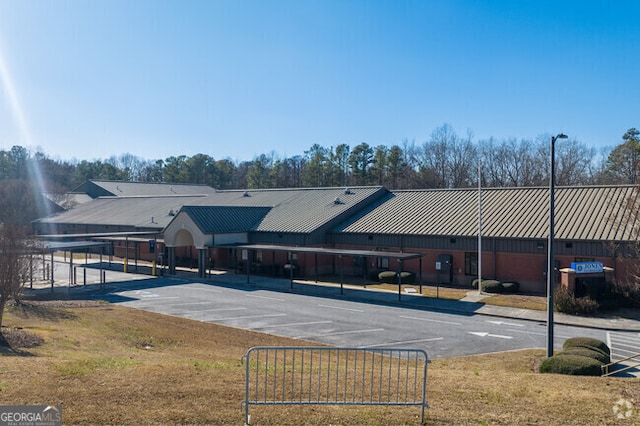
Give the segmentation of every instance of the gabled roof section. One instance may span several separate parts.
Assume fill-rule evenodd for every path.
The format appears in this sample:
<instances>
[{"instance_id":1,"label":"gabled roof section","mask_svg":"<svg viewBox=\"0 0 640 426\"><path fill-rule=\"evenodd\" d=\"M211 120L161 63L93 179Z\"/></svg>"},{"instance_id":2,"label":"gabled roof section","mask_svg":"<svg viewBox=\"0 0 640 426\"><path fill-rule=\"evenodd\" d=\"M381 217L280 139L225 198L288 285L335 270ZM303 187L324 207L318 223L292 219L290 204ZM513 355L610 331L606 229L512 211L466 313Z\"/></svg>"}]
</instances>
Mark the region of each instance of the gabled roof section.
<instances>
[{"instance_id":1,"label":"gabled roof section","mask_svg":"<svg viewBox=\"0 0 640 426\"><path fill-rule=\"evenodd\" d=\"M478 189L452 189L445 190L395 191L382 203L373 209L356 216L336 229L337 232L352 233L455 236L470 237L478 235ZM638 186L585 186L555 188L555 238L568 240L623 241L635 239L637 224L624 207L630 204L637 206L638 198ZM482 190L482 235L488 237L531 239L548 239L549 209L549 188L491 188Z\"/></svg>"},{"instance_id":2,"label":"gabled roof section","mask_svg":"<svg viewBox=\"0 0 640 426\"><path fill-rule=\"evenodd\" d=\"M78 193L70 192L65 194L47 193L42 194L62 209L68 210L93 199L88 194L84 193Z\"/></svg>"},{"instance_id":3,"label":"gabled roof section","mask_svg":"<svg viewBox=\"0 0 640 426\"><path fill-rule=\"evenodd\" d=\"M359 210L388 192L386 188L379 186L374 187L325 188L238 190L219 191L215 194L194 201L190 206L240 206L271 207L264 218L253 231L267 232L310 233L338 218L344 221L344 216Z\"/></svg>"},{"instance_id":4,"label":"gabled roof section","mask_svg":"<svg viewBox=\"0 0 640 426\"><path fill-rule=\"evenodd\" d=\"M73 209L53 216L39 219L33 222L47 223L89 225L113 225L163 229L173 218L183 205L192 203L203 196L176 196L172 197L104 197L92 200L80 205Z\"/></svg>"},{"instance_id":5,"label":"gabled roof section","mask_svg":"<svg viewBox=\"0 0 640 426\"><path fill-rule=\"evenodd\" d=\"M271 207L245 206L184 206L180 212L187 214L204 234L221 233L244 232L254 230L269 212Z\"/></svg>"},{"instance_id":6,"label":"gabled roof section","mask_svg":"<svg viewBox=\"0 0 640 426\"><path fill-rule=\"evenodd\" d=\"M94 198L101 196L114 196L118 197L135 196L163 196L186 195L206 195L216 193L215 189L207 185L167 183L133 182L101 180L90 180L73 189L73 192L83 192Z\"/></svg>"}]
</instances>

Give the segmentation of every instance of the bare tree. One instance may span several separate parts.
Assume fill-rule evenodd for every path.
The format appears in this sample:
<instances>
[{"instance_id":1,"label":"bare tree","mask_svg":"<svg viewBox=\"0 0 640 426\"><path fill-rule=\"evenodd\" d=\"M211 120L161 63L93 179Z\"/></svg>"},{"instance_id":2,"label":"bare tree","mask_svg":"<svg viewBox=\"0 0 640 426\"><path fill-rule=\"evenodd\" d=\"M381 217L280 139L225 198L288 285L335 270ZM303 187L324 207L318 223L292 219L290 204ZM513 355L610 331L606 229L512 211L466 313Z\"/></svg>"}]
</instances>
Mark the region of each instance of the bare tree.
<instances>
[{"instance_id":1,"label":"bare tree","mask_svg":"<svg viewBox=\"0 0 640 426\"><path fill-rule=\"evenodd\" d=\"M450 186L454 188L460 188L473 186L476 179L477 151L475 147L472 143L472 134L469 132L466 139L455 138L450 150L451 154L448 160L448 165L450 180Z\"/></svg>"},{"instance_id":2,"label":"bare tree","mask_svg":"<svg viewBox=\"0 0 640 426\"><path fill-rule=\"evenodd\" d=\"M10 300L18 300L22 291L24 285L30 277L31 271L29 257L29 251L30 245L21 227L11 224L4 223L0 225L0 327L2 324L2 320L5 307Z\"/></svg>"},{"instance_id":3,"label":"bare tree","mask_svg":"<svg viewBox=\"0 0 640 426\"><path fill-rule=\"evenodd\" d=\"M594 179L593 165L596 154L596 150L588 147L574 139L568 139L556 145L557 165L557 169L556 176L558 185L566 185L564 186L591 184Z\"/></svg>"},{"instance_id":4,"label":"bare tree","mask_svg":"<svg viewBox=\"0 0 640 426\"><path fill-rule=\"evenodd\" d=\"M446 124L432 131L430 140L422 145L422 153L419 166L420 174L422 182L427 188L445 188L449 187L450 180L448 162L451 147L457 139L457 135L450 125Z\"/></svg>"}]
</instances>

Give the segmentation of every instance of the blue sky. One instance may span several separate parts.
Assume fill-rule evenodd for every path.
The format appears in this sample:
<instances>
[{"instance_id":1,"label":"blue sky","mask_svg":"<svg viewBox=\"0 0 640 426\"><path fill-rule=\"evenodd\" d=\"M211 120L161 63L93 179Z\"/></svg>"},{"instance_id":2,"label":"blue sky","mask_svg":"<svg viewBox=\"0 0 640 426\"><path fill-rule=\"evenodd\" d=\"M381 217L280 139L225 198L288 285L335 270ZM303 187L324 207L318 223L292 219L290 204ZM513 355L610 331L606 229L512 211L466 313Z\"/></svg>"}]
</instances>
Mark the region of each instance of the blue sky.
<instances>
[{"instance_id":1,"label":"blue sky","mask_svg":"<svg viewBox=\"0 0 640 426\"><path fill-rule=\"evenodd\" d=\"M315 143L328 147L340 144L401 145L404 139L420 144L429 139L431 132L447 122L463 137L470 131L474 141L490 138L534 138L540 134L563 132L591 147L615 146L629 127L639 127L640 71L640 1L455 0L392 1L308 0L285 1L37 0L0 0L0 150L16 145L42 150L52 158L93 160L128 153L152 160L174 155L204 153L218 159L247 160L272 151L283 157L301 154Z\"/></svg>"}]
</instances>

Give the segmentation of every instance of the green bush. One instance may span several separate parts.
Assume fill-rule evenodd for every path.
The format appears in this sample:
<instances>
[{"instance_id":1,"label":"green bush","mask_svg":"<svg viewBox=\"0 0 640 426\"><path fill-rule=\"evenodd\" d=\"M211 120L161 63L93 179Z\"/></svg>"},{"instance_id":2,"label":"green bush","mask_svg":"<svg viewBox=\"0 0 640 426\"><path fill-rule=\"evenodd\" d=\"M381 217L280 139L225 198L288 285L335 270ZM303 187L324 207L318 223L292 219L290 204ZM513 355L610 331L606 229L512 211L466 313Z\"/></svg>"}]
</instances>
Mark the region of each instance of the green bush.
<instances>
[{"instance_id":1,"label":"green bush","mask_svg":"<svg viewBox=\"0 0 640 426\"><path fill-rule=\"evenodd\" d=\"M398 282L398 274L394 271L384 271L379 273L378 277L379 281L384 283L397 284ZM416 274L412 272L405 271L400 273L400 282L403 284L413 284L415 281Z\"/></svg>"},{"instance_id":2,"label":"green bush","mask_svg":"<svg viewBox=\"0 0 640 426\"><path fill-rule=\"evenodd\" d=\"M502 285L499 281L495 280L483 280L482 283L482 291L489 293L501 293L502 291Z\"/></svg>"},{"instance_id":3,"label":"green bush","mask_svg":"<svg viewBox=\"0 0 640 426\"><path fill-rule=\"evenodd\" d=\"M543 373L592 376L601 376L601 367L603 363L593 358L576 355L563 355L559 356L553 356L544 360L540 366L540 372Z\"/></svg>"},{"instance_id":4,"label":"green bush","mask_svg":"<svg viewBox=\"0 0 640 426\"><path fill-rule=\"evenodd\" d=\"M375 269L368 272L368 279L371 281L375 281L379 282L380 280L379 275L381 272L385 272L389 270L383 269Z\"/></svg>"},{"instance_id":5,"label":"green bush","mask_svg":"<svg viewBox=\"0 0 640 426\"><path fill-rule=\"evenodd\" d=\"M581 347L573 347L560 352L554 356L563 356L572 355L583 356L587 357L592 358L604 364L609 364L611 361L610 356L606 354L599 350L593 348Z\"/></svg>"},{"instance_id":6,"label":"green bush","mask_svg":"<svg viewBox=\"0 0 640 426\"><path fill-rule=\"evenodd\" d=\"M402 272L400 273L401 283L404 284L411 284L415 283L416 274L412 272Z\"/></svg>"},{"instance_id":7,"label":"green bush","mask_svg":"<svg viewBox=\"0 0 640 426\"><path fill-rule=\"evenodd\" d=\"M592 314L596 313L599 307L598 302L588 297L577 298L564 287L560 286L554 290L554 308L559 312L570 314Z\"/></svg>"},{"instance_id":8,"label":"green bush","mask_svg":"<svg viewBox=\"0 0 640 426\"><path fill-rule=\"evenodd\" d=\"M482 279L482 291L489 293L499 293L503 292L502 285L500 282L496 280ZM472 282L472 287L477 289L478 285L478 279L474 279Z\"/></svg>"},{"instance_id":9,"label":"green bush","mask_svg":"<svg viewBox=\"0 0 640 426\"><path fill-rule=\"evenodd\" d=\"M583 348L594 349L599 351L609 356L610 356L610 348L602 341L598 339L585 337L576 337L565 340L563 347L563 351L572 348Z\"/></svg>"},{"instance_id":10,"label":"green bush","mask_svg":"<svg viewBox=\"0 0 640 426\"><path fill-rule=\"evenodd\" d=\"M394 271L383 271L378 274L378 279L380 282L387 283L397 283L397 273Z\"/></svg>"},{"instance_id":11,"label":"green bush","mask_svg":"<svg viewBox=\"0 0 640 426\"><path fill-rule=\"evenodd\" d=\"M519 290L519 283L514 281L510 281L512 282L502 282L502 288L504 293L513 294L518 292Z\"/></svg>"},{"instance_id":12,"label":"green bush","mask_svg":"<svg viewBox=\"0 0 640 426\"><path fill-rule=\"evenodd\" d=\"M478 287L478 279L476 278L471 281L471 285L473 289L477 289ZM483 281L485 280L484 278Z\"/></svg>"}]
</instances>

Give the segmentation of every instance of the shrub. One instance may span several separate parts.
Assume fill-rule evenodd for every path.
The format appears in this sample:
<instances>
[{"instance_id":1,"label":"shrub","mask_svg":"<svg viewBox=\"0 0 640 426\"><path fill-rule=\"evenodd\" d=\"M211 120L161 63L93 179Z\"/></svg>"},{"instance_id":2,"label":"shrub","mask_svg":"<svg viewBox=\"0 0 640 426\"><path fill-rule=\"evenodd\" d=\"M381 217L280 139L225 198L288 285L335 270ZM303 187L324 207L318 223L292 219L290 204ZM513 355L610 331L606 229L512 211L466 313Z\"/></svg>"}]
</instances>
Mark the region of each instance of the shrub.
<instances>
[{"instance_id":1,"label":"shrub","mask_svg":"<svg viewBox=\"0 0 640 426\"><path fill-rule=\"evenodd\" d=\"M502 285L500 282L496 280L482 279L482 291L489 293L499 293L503 292ZM474 279L472 282L472 287L477 289L478 285L478 279Z\"/></svg>"},{"instance_id":2,"label":"shrub","mask_svg":"<svg viewBox=\"0 0 640 426\"><path fill-rule=\"evenodd\" d=\"M592 358L604 364L610 364L611 360L609 355L602 352L593 348L581 347L572 347L564 350L554 356L563 356L572 355L583 356L587 357Z\"/></svg>"},{"instance_id":3,"label":"shrub","mask_svg":"<svg viewBox=\"0 0 640 426\"><path fill-rule=\"evenodd\" d=\"M401 283L404 284L411 284L415 283L416 274L412 272L401 272L400 275Z\"/></svg>"},{"instance_id":4,"label":"shrub","mask_svg":"<svg viewBox=\"0 0 640 426\"><path fill-rule=\"evenodd\" d=\"M499 281L495 280L483 280L482 283L482 291L489 293L501 293L502 291L502 285Z\"/></svg>"},{"instance_id":5,"label":"shrub","mask_svg":"<svg viewBox=\"0 0 640 426\"><path fill-rule=\"evenodd\" d=\"M544 360L540 366L540 372L545 373L574 375L597 376L601 376L601 367L603 363L593 358L576 355L562 355L560 356L553 356Z\"/></svg>"},{"instance_id":6,"label":"shrub","mask_svg":"<svg viewBox=\"0 0 640 426\"><path fill-rule=\"evenodd\" d=\"M596 313L599 307L598 302L588 297L577 298L564 287L560 286L555 289L554 294L554 307L557 311L569 314L591 314Z\"/></svg>"},{"instance_id":7,"label":"shrub","mask_svg":"<svg viewBox=\"0 0 640 426\"><path fill-rule=\"evenodd\" d=\"M471 281L471 284L472 288L477 289L478 287L478 279L476 278ZM483 279L484 282L487 279Z\"/></svg>"},{"instance_id":8,"label":"shrub","mask_svg":"<svg viewBox=\"0 0 640 426\"><path fill-rule=\"evenodd\" d=\"M633 281L624 282L618 281L613 281L608 287L608 291L611 297L614 301L615 307L640 308L640 283Z\"/></svg>"},{"instance_id":9,"label":"shrub","mask_svg":"<svg viewBox=\"0 0 640 426\"><path fill-rule=\"evenodd\" d=\"M389 270L383 269L374 269L368 272L368 279L371 281L375 281L379 282L380 280L379 275L381 272L385 272Z\"/></svg>"},{"instance_id":10,"label":"shrub","mask_svg":"<svg viewBox=\"0 0 640 426\"><path fill-rule=\"evenodd\" d=\"M510 281L512 282L502 282L502 288L504 293L506 293L513 294L518 292L519 290L519 283L514 281Z\"/></svg>"},{"instance_id":11,"label":"shrub","mask_svg":"<svg viewBox=\"0 0 640 426\"><path fill-rule=\"evenodd\" d=\"M378 274L378 279L380 282L387 283L397 283L397 273L394 271L383 271Z\"/></svg>"},{"instance_id":12,"label":"shrub","mask_svg":"<svg viewBox=\"0 0 640 426\"><path fill-rule=\"evenodd\" d=\"M394 271L384 271L379 273L378 278L381 282L385 283L396 284L398 283L398 274ZM413 284L415 281L416 274L412 272L400 272L400 282L403 284Z\"/></svg>"},{"instance_id":13,"label":"shrub","mask_svg":"<svg viewBox=\"0 0 640 426\"><path fill-rule=\"evenodd\" d=\"M572 348L583 348L594 349L599 351L607 355L610 355L610 348L602 341L598 339L585 337L576 337L565 340L563 347L563 351Z\"/></svg>"}]
</instances>

